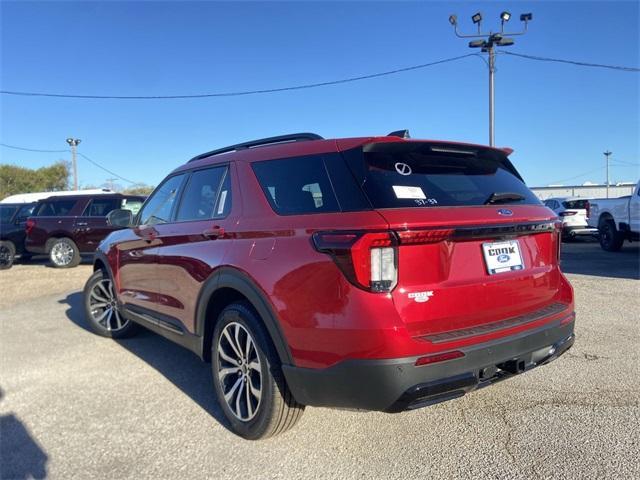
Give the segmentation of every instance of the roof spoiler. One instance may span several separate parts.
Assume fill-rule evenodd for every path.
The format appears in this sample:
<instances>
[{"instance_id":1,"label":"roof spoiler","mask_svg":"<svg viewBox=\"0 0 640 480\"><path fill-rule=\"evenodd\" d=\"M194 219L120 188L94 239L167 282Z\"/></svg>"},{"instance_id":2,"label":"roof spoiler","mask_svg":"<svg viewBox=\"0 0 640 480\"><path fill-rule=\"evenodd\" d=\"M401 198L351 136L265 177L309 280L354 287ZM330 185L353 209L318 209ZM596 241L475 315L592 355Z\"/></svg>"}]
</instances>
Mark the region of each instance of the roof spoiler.
<instances>
[{"instance_id":1,"label":"roof spoiler","mask_svg":"<svg viewBox=\"0 0 640 480\"><path fill-rule=\"evenodd\" d=\"M503 147L499 149L504 152L506 156L507 156L511 155L514 151L515 150L509 147Z\"/></svg>"}]
</instances>

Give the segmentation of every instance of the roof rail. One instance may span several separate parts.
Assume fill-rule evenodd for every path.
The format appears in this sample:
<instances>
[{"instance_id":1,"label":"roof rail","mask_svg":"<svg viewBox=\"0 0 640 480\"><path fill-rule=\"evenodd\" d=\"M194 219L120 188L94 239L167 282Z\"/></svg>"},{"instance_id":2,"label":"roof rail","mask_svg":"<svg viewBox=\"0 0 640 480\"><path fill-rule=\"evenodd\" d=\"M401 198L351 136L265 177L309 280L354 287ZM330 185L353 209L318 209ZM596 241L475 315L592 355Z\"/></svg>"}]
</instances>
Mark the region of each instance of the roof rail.
<instances>
[{"instance_id":1,"label":"roof rail","mask_svg":"<svg viewBox=\"0 0 640 480\"><path fill-rule=\"evenodd\" d=\"M228 146L198 155L192 158L189 162L196 161L205 158L225 153L261 146L274 144L295 142L317 140L323 140L324 138L319 135L312 133L296 133L292 134L270 137L246 142Z\"/></svg>"}]
</instances>

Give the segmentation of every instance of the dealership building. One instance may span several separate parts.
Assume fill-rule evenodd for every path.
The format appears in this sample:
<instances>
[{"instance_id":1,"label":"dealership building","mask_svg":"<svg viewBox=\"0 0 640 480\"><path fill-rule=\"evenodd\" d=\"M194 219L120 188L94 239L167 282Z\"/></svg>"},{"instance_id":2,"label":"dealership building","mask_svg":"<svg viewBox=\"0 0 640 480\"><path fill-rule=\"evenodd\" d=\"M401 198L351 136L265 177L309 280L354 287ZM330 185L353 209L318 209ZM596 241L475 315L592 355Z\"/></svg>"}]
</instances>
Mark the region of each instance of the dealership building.
<instances>
[{"instance_id":1,"label":"dealership building","mask_svg":"<svg viewBox=\"0 0 640 480\"><path fill-rule=\"evenodd\" d=\"M561 185L552 185L544 187L531 187L531 190L542 200L549 198L560 197L603 198L607 198L607 187L603 184L588 184L584 185L565 186ZM609 186L609 198L615 198L630 195L632 194L636 184L624 182Z\"/></svg>"}]
</instances>

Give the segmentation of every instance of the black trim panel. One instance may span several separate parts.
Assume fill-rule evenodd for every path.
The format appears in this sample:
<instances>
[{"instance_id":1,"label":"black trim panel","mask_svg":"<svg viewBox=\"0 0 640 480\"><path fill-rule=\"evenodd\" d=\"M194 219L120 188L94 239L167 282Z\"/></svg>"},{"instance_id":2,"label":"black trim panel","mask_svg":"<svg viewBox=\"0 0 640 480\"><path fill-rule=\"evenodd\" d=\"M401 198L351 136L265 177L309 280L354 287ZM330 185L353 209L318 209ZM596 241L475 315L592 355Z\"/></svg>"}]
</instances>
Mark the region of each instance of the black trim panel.
<instances>
[{"instance_id":1,"label":"black trim panel","mask_svg":"<svg viewBox=\"0 0 640 480\"><path fill-rule=\"evenodd\" d=\"M475 326L468 328L415 337L415 338L428 341L434 343L441 343L460 339L489 333L514 327L537 321L542 319L559 313L567 309L568 305L560 302L549 305L539 310L515 317L498 321Z\"/></svg>"},{"instance_id":2,"label":"black trim panel","mask_svg":"<svg viewBox=\"0 0 640 480\"><path fill-rule=\"evenodd\" d=\"M347 360L325 369L313 369L282 365L289 388L298 402L305 405L394 412L418 407L460 396L476 388L482 387L553 360L566 351L573 343L574 320L563 324L557 321L542 327L498 340L460 349L464 353L463 357L423 366L414 366L418 357L378 360Z\"/></svg>"}]
</instances>

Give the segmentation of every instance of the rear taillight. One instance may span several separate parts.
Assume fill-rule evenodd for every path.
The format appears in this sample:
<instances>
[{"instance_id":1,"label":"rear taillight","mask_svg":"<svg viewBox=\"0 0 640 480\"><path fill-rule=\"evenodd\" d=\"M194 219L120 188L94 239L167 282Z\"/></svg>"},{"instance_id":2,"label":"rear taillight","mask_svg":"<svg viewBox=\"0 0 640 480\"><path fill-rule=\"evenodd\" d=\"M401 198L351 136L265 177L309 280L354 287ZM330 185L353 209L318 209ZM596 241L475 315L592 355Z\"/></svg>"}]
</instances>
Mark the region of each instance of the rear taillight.
<instances>
[{"instance_id":1,"label":"rear taillight","mask_svg":"<svg viewBox=\"0 0 640 480\"><path fill-rule=\"evenodd\" d=\"M374 292L390 292L396 286L398 278L398 246L404 246L438 243L451 237L455 230L451 229L387 231L378 232L352 231L317 232L312 236L315 247L318 251L330 254L350 282L361 288Z\"/></svg>"},{"instance_id":2,"label":"rear taillight","mask_svg":"<svg viewBox=\"0 0 640 480\"><path fill-rule=\"evenodd\" d=\"M389 292L397 285L397 240L392 232L315 232L312 237L315 246L318 251L330 254L343 272L349 281L362 288L375 292Z\"/></svg>"},{"instance_id":3,"label":"rear taillight","mask_svg":"<svg viewBox=\"0 0 640 480\"><path fill-rule=\"evenodd\" d=\"M554 236L556 244L555 246L556 258L557 263L560 264L561 248L562 240L561 242L563 223L557 220L554 224L555 231Z\"/></svg>"},{"instance_id":4,"label":"rear taillight","mask_svg":"<svg viewBox=\"0 0 640 480\"><path fill-rule=\"evenodd\" d=\"M562 211L564 212L560 212L559 215L560 217L571 216L575 215L578 213L575 211Z\"/></svg>"},{"instance_id":5,"label":"rear taillight","mask_svg":"<svg viewBox=\"0 0 640 480\"><path fill-rule=\"evenodd\" d=\"M31 232L36 225L36 221L32 219L27 219L27 221L25 223L25 231L27 235Z\"/></svg>"},{"instance_id":6,"label":"rear taillight","mask_svg":"<svg viewBox=\"0 0 640 480\"><path fill-rule=\"evenodd\" d=\"M590 218L590 203L589 201L585 201L585 205L586 215L587 219Z\"/></svg>"}]
</instances>

